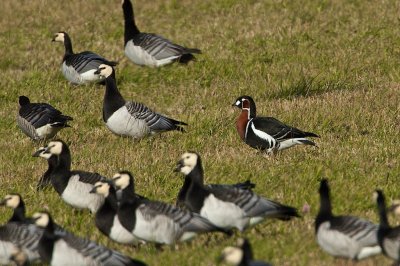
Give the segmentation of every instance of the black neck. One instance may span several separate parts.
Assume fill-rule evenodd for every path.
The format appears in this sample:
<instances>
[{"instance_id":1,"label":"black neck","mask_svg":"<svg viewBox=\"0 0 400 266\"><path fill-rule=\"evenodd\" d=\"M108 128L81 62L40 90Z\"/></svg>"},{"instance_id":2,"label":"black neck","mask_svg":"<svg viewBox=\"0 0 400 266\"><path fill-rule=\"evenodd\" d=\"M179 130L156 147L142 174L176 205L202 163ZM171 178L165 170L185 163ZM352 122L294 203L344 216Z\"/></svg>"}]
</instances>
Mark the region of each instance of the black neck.
<instances>
[{"instance_id":1,"label":"black neck","mask_svg":"<svg viewBox=\"0 0 400 266\"><path fill-rule=\"evenodd\" d=\"M136 25L134 18L134 14L132 5L130 0L125 0L122 7L123 7L124 19L125 23L124 42L125 44L130 40L136 35L140 33L140 32Z\"/></svg>"},{"instance_id":2,"label":"black neck","mask_svg":"<svg viewBox=\"0 0 400 266\"><path fill-rule=\"evenodd\" d=\"M70 153L69 148L65 145L60 155L58 156L58 160L57 165L54 169L52 173L51 182L56 191L61 195L68 184L71 171L70 172L71 166L71 157Z\"/></svg>"},{"instance_id":3,"label":"black neck","mask_svg":"<svg viewBox=\"0 0 400 266\"><path fill-rule=\"evenodd\" d=\"M40 256L43 260L44 261L49 263L51 261L54 247L54 242L58 239L56 235L54 233L54 225L51 221L48 225L44 230L43 234L39 241L38 247Z\"/></svg>"},{"instance_id":4,"label":"black neck","mask_svg":"<svg viewBox=\"0 0 400 266\"><path fill-rule=\"evenodd\" d=\"M113 74L106 78L105 81L106 85L106 89L104 98L103 103L103 120L106 122L111 115L120 108L125 105L125 101L121 94L120 93L116 85L115 75L114 71Z\"/></svg>"},{"instance_id":5,"label":"black neck","mask_svg":"<svg viewBox=\"0 0 400 266\"><path fill-rule=\"evenodd\" d=\"M377 201L379 216L380 222L379 227L383 229L387 229L390 228L390 227L387 216L385 200L382 195L381 197L380 195Z\"/></svg>"},{"instance_id":6,"label":"black neck","mask_svg":"<svg viewBox=\"0 0 400 266\"><path fill-rule=\"evenodd\" d=\"M118 208L118 203L116 195L116 191L115 191L114 187L111 186L109 192L108 196L106 197L105 202L104 204L108 204L108 206L109 206L115 210L119 209Z\"/></svg>"},{"instance_id":7,"label":"black neck","mask_svg":"<svg viewBox=\"0 0 400 266\"><path fill-rule=\"evenodd\" d=\"M199 159L196 165L193 169L187 176L188 177L194 182L202 186L204 185L204 179L203 181L204 173L204 172L201 161Z\"/></svg>"},{"instance_id":8,"label":"black neck","mask_svg":"<svg viewBox=\"0 0 400 266\"><path fill-rule=\"evenodd\" d=\"M136 198L135 189L134 191L134 186L131 182L126 188L122 189L122 192L120 201L122 202L126 202L126 201L131 199Z\"/></svg>"},{"instance_id":9,"label":"black neck","mask_svg":"<svg viewBox=\"0 0 400 266\"><path fill-rule=\"evenodd\" d=\"M330 197L330 193L328 188L321 191L320 189L320 209L318 214L316 218L315 226L315 230L317 231L320 224L332 218L333 217L331 204Z\"/></svg>"},{"instance_id":10,"label":"black neck","mask_svg":"<svg viewBox=\"0 0 400 266\"><path fill-rule=\"evenodd\" d=\"M10 222L24 222L26 220L25 211L25 205L22 199L20 200L20 204L14 209L13 214L9 221Z\"/></svg>"},{"instance_id":11,"label":"black neck","mask_svg":"<svg viewBox=\"0 0 400 266\"><path fill-rule=\"evenodd\" d=\"M64 42L65 52L65 56L68 55L75 54L73 53L72 42L68 34L64 33Z\"/></svg>"}]
</instances>

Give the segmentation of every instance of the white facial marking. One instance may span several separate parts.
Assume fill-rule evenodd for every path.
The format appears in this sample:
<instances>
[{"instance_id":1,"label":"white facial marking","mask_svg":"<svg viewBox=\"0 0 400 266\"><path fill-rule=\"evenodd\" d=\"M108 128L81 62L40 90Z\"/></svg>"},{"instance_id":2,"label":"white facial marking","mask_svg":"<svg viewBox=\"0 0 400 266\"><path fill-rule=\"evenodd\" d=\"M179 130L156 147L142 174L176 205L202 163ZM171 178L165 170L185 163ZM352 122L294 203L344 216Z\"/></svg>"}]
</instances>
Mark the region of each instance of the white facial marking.
<instances>
[{"instance_id":1,"label":"white facial marking","mask_svg":"<svg viewBox=\"0 0 400 266\"><path fill-rule=\"evenodd\" d=\"M187 175L193 170L197 163L198 156L194 153L186 152L181 157L181 158L183 162L183 168L182 166L180 170L183 174Z\"/></svg>"},{"instance_id":2,"label":"white facial marking","mask_svg":"<svg viewBox=\"0 0 400 266\"><path fill-rule=\"evenodd\" d=\"M60 42L64 42L65 38L65 34L60 32L58 33L56 33L54 39L54 41Z\"/></svg>"},{"instance_id":3,"label":"white facial marking","mask_svg":"<svg viewBox=\"0 0 400 266\"><path fill-rule=\"evenodd\" d=\"M5 200L5 204L6 206L14 209L17 208L17 207L20 203L20 197L17 195L6 195L4 199Z\"/></svg>"},{"instance_id":4,"label":"white facial marking","mask_svg":"<svg viewBox=\"0 0 400 266\"><path fill-rule=\"evenodd\" d=\"M49 215L45 213L37 212L38 213L34 213L32 217L35 219L35 224L40 227L46 227L48 224L50 220Z\"/></svg>"},{"instance_id":5,"label":"white facial marking","mask_svg":"<svg viewBox=\"0 0 400 266\"><path fill-rule=\"evenodd\" d=\"M49 152L52 154L56 155L60 155L62 151L63 145L63 143L59 141L51 141L48 145L47 147L49 147Z\"/></svg>"},{"instance_id":6,"label":"white facial marking","mask_svg":"<svg viewBox=\"0 0 400 266\"><path fill-rule=\"evenodd\" d=\"M378 198L378 194L375 190L373 193L373 199L375 202Z\"/></svg>"},{"instance_id":7,"label":"white facial marking","mask_svg":"<svg viewBox=\"0 0 400 266\"><path fill-rule=\"evenodd\" d=\"M128 185L129 187L130 182L130 178L128 174L124 173L122 174L118 173L114 175L113 179L116 186L120 189L125 189Z\"/></svg>"},{"instance_id":8,"label":"white facial marking","mask_svg":"<svg viewBox=\"0 0 400 266\"><path fill-rule=\"evenodd\" d=\"M39 151L40 149L41 151L39 155L39 157L45 158L47 161L51 156L51 154L49 153L45 153L45 149L46 149L45 147L41 147L37 150Z\"/></svg>"},{"instance_id":9,"label":"white facial marking","mask_svg":"<svg viewBox=\"0 0 400 266\"><path fill-rule=\"evenodd\" d=\"M97 194L104 195L106 198L109 195L110 185L107 183L99 181L101 182L95 182L96 192Z\"/></svg>"},{"instance_id":10,"label":"white facial marking","mask_svg":"<svg viewBox=\"0 0 400 266\"><path fill-rule=\"evenodd\" d=\"M225 262L232 265L239 265L239 264L241 261L243 256L243 252L240 248L234 247L227 247L223 250L222 255L223 256Z\"/></svg>"},{"instance_id":11,"label":"white facial marking","mask_svg":"<svg viewBox=\"0 0 400 266\"><path fill-rule=\"evenodd\" d=\"M113 70L111 66L105 64L101 64L98 68L100 69L100 76L107 78L108 77L112 74Z\"/></svg>"},{"instance_id":12,"label":"white facial marking","mask_svg":"<svg viewBox=\"0 0 400 266\"><path fill-rule=\"evenodd\" d=\"M241 101L237 100L239 101L236 101L235 105L239 106L241 103Z\"/></svg>"}]
</instances>

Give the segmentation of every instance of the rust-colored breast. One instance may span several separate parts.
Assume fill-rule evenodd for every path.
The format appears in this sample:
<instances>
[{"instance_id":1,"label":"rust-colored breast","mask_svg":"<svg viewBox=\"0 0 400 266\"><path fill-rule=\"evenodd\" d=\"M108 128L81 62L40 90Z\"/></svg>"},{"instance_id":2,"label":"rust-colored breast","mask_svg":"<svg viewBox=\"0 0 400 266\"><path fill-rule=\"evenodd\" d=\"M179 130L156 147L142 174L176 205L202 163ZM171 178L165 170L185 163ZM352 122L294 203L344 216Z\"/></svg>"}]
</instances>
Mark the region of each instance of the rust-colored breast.
<instances>
[{"instance_id":1,"label":"rust-colored breast","mask_svg":"<svg viewBox=\"0 0 400 266\"><path fill-rule=\"evenodd\" d=\"M246 128L248 121L248 111L243 109L239 117L236 122L236 127L239 134L242 140L245 141L245 136Z\"/></svg>"}]
</instances>

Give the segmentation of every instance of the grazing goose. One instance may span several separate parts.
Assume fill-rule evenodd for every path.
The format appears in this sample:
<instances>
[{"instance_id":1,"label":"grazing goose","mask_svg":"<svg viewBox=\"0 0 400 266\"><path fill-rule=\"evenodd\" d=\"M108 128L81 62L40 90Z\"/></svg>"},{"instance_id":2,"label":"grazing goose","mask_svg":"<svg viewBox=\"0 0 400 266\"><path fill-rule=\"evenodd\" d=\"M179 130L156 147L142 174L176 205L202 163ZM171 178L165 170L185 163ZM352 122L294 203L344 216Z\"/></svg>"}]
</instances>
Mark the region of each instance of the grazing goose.
<instances>
[{"instance_id":1,"label":"grazing goose","mask_svg":"<svg viewBox=\"0 0 400 266\"><path fill-rule=\"evenodd\" d=\"M330 198L330 191L327 180L323 179L320 183L319 193L320 195L320 209L315 221L315 230L317 241L321 248L326 252L333 256L353 259L358 260L381 253L381 249L378 244L377 234L378 230L378 226L367 220L352 216L335 216L332 214L332 210Z\"/></svg>"},{"instance_id":2,"label":"grazing goose","mask_svg":"<svg viewBox=\"0 0 400 266\"><path fill-rule=\"evenodd\" d=\"M124 201L120 203L118 211L118 218L123 226L137 237L147 242L154 242L160 244L173 244L178 241L186 241L191 239L199 233L218 231L229 233L218 228L206 219L198 215L171 205L161 202L148 200L137 197L128 198L123 196ZM117 190L129 182L134 184L133 176L128 171L122 171L114 175L113 179ZM134 192L134 186L132 188Z\"/></svg>"},{"instance_id":3,"label":"grazing goose","mask_svg":"<svg viewBox=\"0 0 400 266\"><path fill-rule=\"evenodd\" d=\"M71 40L69 36L66 32L59 32L54 35L53 42L63 42L65 49L62 66L62 72L65 78L73 84L83 84L91 82L100 82L104 80L99 75L94 73L97 69L99 65L104 64L115 66L117 65L117 62L109 61L99 55L89 51L86 51L78 53L74 53L72 48L72 44Z\"/></svg>"},{"instance_id":4,"label":"grazing goose","mask_svg":"<svg viewBox=\"0 0 400 266\"><path fill-rule=\"evenodd\" d=\"M94 187L89 193L96 193L105 197L105 201L103 205L97 210L95 217L95 223L97 227L102 233L118 243L127 244L132 244L136 245L140 242L133 234L122 226L118 218L118 203L115 189L111 183L105 180L94 183Z\"/></svg>"},{"instance_id":5,"label":"grazing goose","mask_svg":"<svg viewBox=\"0 0 400 266\"><path fill-rule=\"evenodd\" d=\"M97 194L91 194L89 193L93 188L96 182L105 178L97 173L88 172L75 170L71 172L71 156L69 148L65 142L58 140L49 142L44 153L57 156L58 160L57 164L53 170L50 179L53 186L56 191L67 204L79 209L88 209L94 214L104 202L104 197Z\"/></svg>"},{"instance_id":6,"label":"grazing goose","mask_svg":"<svg viewBox=\"0 0 400 266\"><path fill-rule=\"evenodd\" d=\"M317 145L313 142L305 137L319 137L318 135L310 132L305 132L293 127L287 125L272 117L256 117L256 106L254 100L249 96L242 96L236 99L233 105L241 109L242 111L236 122L236 127L239 135L245 143L254 148L264 151L269 155L274 154L278 151L286 149L296 145Z\"/></svg>"},{"instance_id":7,"label":"grazing goose","mask_svg":"<svg viewBox=\"0 0 400 266\"><path fill-rule=\"evenodd\" d=\"M29 98L25 96L19 96L19 106L20 104L17 120L18 125L22 132L34 140L43 140L53 138L62 128L69 127L68 122L69 121L73 120L73 118L62 114L61 112L49 104L45 103L31 103Z\"/></svg>"},{"instance_id":8,"label":"grazing goose","mask_svg":"<svg viewBox=\"0 0 400 266\"><path fill-rule=\"evenodd\" d=\"M183 187L179 193L181 198L188 209L206 218L219 227L227 229L236 228L242 231L248 227L257 224L267 218L276 218L286 220L299 216L296 209L261 197L248 190L244 190L239 188L226 186L214 187L208 187L204 185L202 163L199 155L194 152L187 152L182 155L180 162L178 162L176 171L180 171L190 180L190 184Z\"/></svg>"},{"instance_id":9,"label":"grazing goose","mask_svg":"<svg viewBox=\"0 0 400 266\"><path fill-rule=\"evenodd\" d=\"M122 5L125 23L124 44L125 42L125 55L137 65L143 65L153 67L158 67L172 63L176 61L183 63L187 63L195 58L192 53L200 54L202 52L198 49L188 48L175 44L168 40L158 35L150 33L143 33L138 30L134 18L133 8L130 0L123 0Z\"/></svg>"},{"instance_id":10,"label":"grazing goose","mask_svg":"<svg viewBox=\"0 0 400 266\"><path fill-rule=\"evenodd\" d=\"M238 241L238 247L226 247L223 251L221 256L218 260L223 261L231 265L238 266L271 266L271 264L262 261L254 260L253 259L253 255L251 246L248 240L240 238Z\"/></svg>"},{"instance_id":11,"label":"grazing goose","mask_svg":"<svg viewBox=\"0 0 400 266\"><path fill-rule=\"evenodd\" d=\"M400 226L394 227L394 228L390 226L388 220L386 210L385 198L383 192L377 189L375 194L379 216L380 221L377 236L379 244L384 254L388 257L396 261L396 265L399 265L400 261Z\"/></svg>"},{"instance_id":12,"label":"grazing goose","mask_svg":"<svg viewBox=\"0 0 400 266\"><path fill-rule=\"evenodd\" d=\"M140 266L145 265L143 262L132 259L116 251L109 249L94 242L76 236L66 231L62 232L55 231L54 223L49 213L45 212L38 212L33 215L34 223L39 227L44 228L44 232L39 242L39 252L42 260L52 265L86 265L123 266L127 265L132 266Z\"/></svg>"},{"instance_id":13,"label":"grazing goose","mask_svg":"<svg viewBox=\"0 0 400 266\"><path fill-rule=\"evenodd\" d=\"M5 206L13 209L13 213L12 217L8 220L8 223L13 222L27 223L27 219L25 215L25 204L20 195L16 193L12 193L5 196L3 200L0 202L0 206Z\"/></svg>"},{"instance_id":14,"label":"grazing goose","mask_svg":"<svg viewBox=\"0 0 400 266\"><path fill-rule=\"evenodd\" d=\"M41 147L31 156L36 157L41 157L47 160L48 164L48 168L45 173L41 176L37 185L37 191L42 190L51 184L51 175L55 167L57 166L58 160L57 156L49 153L46 153L46 147Z\"/></svg>"},{"instance_id":15,"label":"grazing goose","mask_svg":"<svg viewBox=\"0 0 400 266\"><path fill-rule=\"evenodd\" d=\"M160 132L175 130L185 132L181 125L187 125L187 124L164 116L154 112L141 103L126 101L124 99L118 90L116 84L114 69L108 65L100 65L96 73L100 74L101 76L105 77L106 88L103 105L103 119L110 131L117 135L128 136L137 139Z\"/></svg>"}]
</instances>

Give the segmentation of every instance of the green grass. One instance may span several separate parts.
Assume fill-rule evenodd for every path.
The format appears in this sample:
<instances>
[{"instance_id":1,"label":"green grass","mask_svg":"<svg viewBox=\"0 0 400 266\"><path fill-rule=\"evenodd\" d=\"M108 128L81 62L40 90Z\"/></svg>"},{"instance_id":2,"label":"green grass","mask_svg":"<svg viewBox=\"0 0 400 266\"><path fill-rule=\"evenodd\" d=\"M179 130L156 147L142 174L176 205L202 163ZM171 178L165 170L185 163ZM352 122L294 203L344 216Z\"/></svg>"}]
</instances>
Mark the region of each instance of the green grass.
<instances>
[{"instance_id":1,"label":"green grass","mask_svg":"<svg viewBox=\"0 0 400 266\"><path fill-rule=\"evenodd\" d=\"M198 151L203 159L207 183L230 183L250 179L257 184L255 191L261 195L300 208L306 203L311 205L311 212L291 222L269 221L243 233L254 246L255 257L280 265L341 265L353 263L330 257L317 246L314 236L313 221L318 209L318 183L323 176L329 178L332 189L334 212L357 215L377 222L375 205L371 197L374 188L383 188L389 200L398 198L400 107L400 63L400 25L396 1L292 1L228 0L134 1L138 27L147 32L155 32L183 45L203 49L196 62L185 66L175 64L158 70L136 66L123 55L123 22L120 1L103 0L39 1L3 0L0 12L0 79L1 83L0 100L0 196L12 192L20 192L26 200L29 214L44 208L49 209L57 222L79 235L84 236L154 265L214 265L222 247L234 244L238 235L229 239L219 235L202 236L187 244L181 244L175 251L167 247L162 253L149 244L138 249L114 243L101 235L94 225L93 217L86 211L79 212L66 205L52 189L41 192L35 192L36 182L46 168L47 162L30 156L42 144L32 142L20 132L15 123L18 95L28 95L33 102L45 101L73 117L72 128L63 130L58 136L70 144L73 157L73 168L95 171L111 177L118 170L127 169L135 174L138 192L149 197L173 203L183 181L182 176L172 171L181 154L188 149ZM101 113L104 88L94 85L78 87L69 85L59 71L64 48L58 43L51 43L52 34L64 29L71 35L74 51L91 50L120 63L116 69L119 89L125 98L140 101L157 111L188 123L187 134L168 133L138 142L112 135L102 122ZM275 117L291 125L319 134L318 148L298 147L283 152L272 160L267 160L242 142L236 132L234 124L239 112L230 105L242 94L251 95L256 101L259 114ZM390 261L382 255L361 262L357 265L389 265ZM5 222L10 215L10 210L3 210L0 221Z\"/></svg>"}]
</instances>

